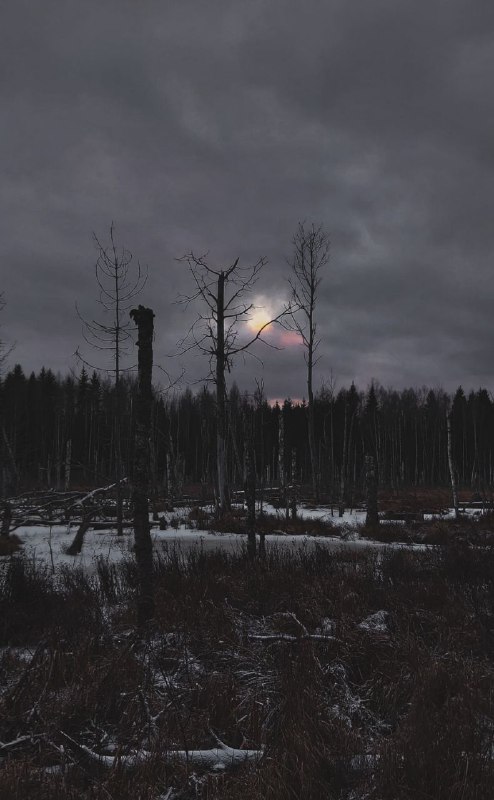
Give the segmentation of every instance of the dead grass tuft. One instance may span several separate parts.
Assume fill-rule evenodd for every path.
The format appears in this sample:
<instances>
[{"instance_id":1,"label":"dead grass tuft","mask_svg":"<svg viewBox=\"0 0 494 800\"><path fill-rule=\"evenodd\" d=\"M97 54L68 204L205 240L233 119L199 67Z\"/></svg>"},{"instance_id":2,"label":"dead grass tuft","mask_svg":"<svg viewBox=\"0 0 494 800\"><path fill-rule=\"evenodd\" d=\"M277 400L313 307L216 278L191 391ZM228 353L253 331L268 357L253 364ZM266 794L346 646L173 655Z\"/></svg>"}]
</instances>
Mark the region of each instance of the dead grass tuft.
<instances>
[{"instance_id":1,"label":"dead grass tuft","mask_svg":"<svg viewBox=\"0 0 494 800\"><path fill-rule=\"evenodd\" d=\"M0 536L0 557L9 556L21 549L22 543L18 536L16 534L12 534L9 536Z\"/></svg>"}]
</instances>

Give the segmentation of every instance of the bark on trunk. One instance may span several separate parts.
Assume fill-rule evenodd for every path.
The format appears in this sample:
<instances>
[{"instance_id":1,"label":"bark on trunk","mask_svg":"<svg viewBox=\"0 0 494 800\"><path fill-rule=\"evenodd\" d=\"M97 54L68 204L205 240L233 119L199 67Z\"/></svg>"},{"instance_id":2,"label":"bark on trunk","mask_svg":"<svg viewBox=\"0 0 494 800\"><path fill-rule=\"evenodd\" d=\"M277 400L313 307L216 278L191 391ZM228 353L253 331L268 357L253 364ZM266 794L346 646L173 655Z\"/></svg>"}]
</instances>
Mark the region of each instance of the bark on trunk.
<instances>
[{"instance_id":1,"label":"bark on trunk","mask_svg":"<svg viewBox=\"0 0 494 800\"><path fill-rule=\"evenodd\" d=\"M116 519L117 535L122 536L123 534L123 496L121 484L122 471L121 468L121 459L119 442L120 436L120 430L117 430L117 437L118 441L117 443L116 466L115 470L116 488Z\"/></svg>"},{"instance_id":2,"label":"bark on trunk","mask_svg":"<svg viewBox=\"0 0 494 800\"><path fill-rule=\"evenodd\" d=\"M247 550L249 558L254 559L256 556L256 540L255 525L256 521L255 512L255 490L256 486L255 479L254 446L254 442L252 420L250 415L246 415L245 422L244 454L245 464L245 495L247 510L247 525L248 541Z\"/></svg>"},{"instance_id":3,"label":"bark on trunk","mask_svg":"<svg viewBox=\"0 0 494 800\"><path fill-rule=\"evenodd\" d=\"M347 410L347 405L345 405L344 420L344 426L343 447L340 480L339 514L339 518L343 517L345 506L346 480L347 460L347 419L348 415Z\"/></svg>"},{"instance_id":4,"label":"bark on trunk","mask_svg":"<svg viewBox=\"0 0 494 800\"><path fill-rule=\"evenodd\" d=\"M453 458L452 442L451 416L449 412L447 415L447 443L448 461L452 492L454 513L456 518L458 517L458 498L456 476Z\"/></svg>"},{"instance_id":5,"label":"bark on trunk","mask_svg":"<svg viewBox=\"0 0 494 800\"><path fill-rule=\"evenodd\" d=\"M319 484L317 468L315 437L314 406L314 402L312 382L313 362L313 343L312 338L309 344L308 363L308 378L307 382L308 390L308 432L309 448L311 467L312 489L315 502L319 503ZM312 314L310 320L311 330L312 328Z\"/></svg>"},{"instance_id":6,"label":"bark on trunk","mask_svg":"<svg viewBox=\"0 0 494 800\"><path fill-rule=\"evenodd\" d=\"M218 278L217 305L217 331L216 354L216 400L217 422L217 454L218 510L220 516L228 509L228 496L226 470L226 397L225 368L226 364L225 347L225 322L224 318L225 286L225 273L221 272Z\"/></svg>"},{"instance_id":7,"label":"bark on trunk","mask_svg":"<svg viewBox=\"0 0 494 800\"><path fill-rule=\"evenodd\" d=\"M65 473L64 476L64 490L68 492L70 484L71 462L72 440L68 439L66 443Z\"/></svg>"},{"instance_id":8,"label":"bark on trunk","mask_svg":"<svg viewBox=\"0 0 494 800\"><path fill-rule=\"evenodd\" d=\"M367 496L367 510L365 524L365 528L375 528L379 526L378 505L378 491L377 474L375 460L372 455L366 455L365 460L366 492Z\"/></svg>"},{"instance_id":9,"label":"bark on trunk","mask_svg":"<svg viewBox=\"0 0 494 800\"><path fill-rule=\"evenodd\" d=\"M82 550L85 534L90 526L93 518L99 509L93 509L83 517L80 525L71 544L67 549L67 554L74 556L80 554Z\"/></svg>"},{"instance_id":10,"label":"bark on trunk","mask_svg":"<svg viewBox=\"0 0 494 800\"><path fill-rule=\"evenodd\" d=\"M177 493L176 462L174 452L173 440L171 430L171 423L170 421L168 432L168 448L166 452L166 498L173 501L176 497Z\"/></svg>"},{"instance_id":11,"label":"bark on trunk","mask_svg":"<svg viewBox=\"0 0 494 800\"><path fill-rule=\"evenodd\" d=\"M150 533L149 514L150 449L152 400L152 377L153 355L152 347L154 314L152 310L141 305L137 309L133 309L130 313L138 328L138 391L136 401L136 422L135 433L133 491L132 496L134 515L135 552L138 571L138 599L137 603L138 623L142 626L154 616L153 569L152 542Z\"/></svg>"},{"instance_id":12,"label":"bark on trunk","mask_svg":"<svg viewBox=\"0 0 494 800\"><path fill-rule=\"evenodd\" d=\"M3 511L2 520L1 530L0 535L3 537L8 537L10 533L10 527L12 520L12 508L9 502L5 502Z\"/></svg>"},{"instance_id":13,"label":"bark on trunk","mask_svg":"<svg viewBox=\"0 0 494 800\"><path fill-rule=\"evenodd\" d=\"M286 507L286 490L285 467L284 429L284 418L283 411L280 407L279 417L278 438L278 468L279 478L280 496L279 498L280 506Z\"/></svg>"},{"instance_id":14,"label":"bark on trunk","mask_svg":"<svg viewBox=\"0 0 494 800\"><path fill-rule=\"evenodd\" d=\"M293 520L297 519L297 496L296 473L296 451L293 447L292 452L291 476L292 480L290 503L291 518Z\"/></svg>"}]
</instances>

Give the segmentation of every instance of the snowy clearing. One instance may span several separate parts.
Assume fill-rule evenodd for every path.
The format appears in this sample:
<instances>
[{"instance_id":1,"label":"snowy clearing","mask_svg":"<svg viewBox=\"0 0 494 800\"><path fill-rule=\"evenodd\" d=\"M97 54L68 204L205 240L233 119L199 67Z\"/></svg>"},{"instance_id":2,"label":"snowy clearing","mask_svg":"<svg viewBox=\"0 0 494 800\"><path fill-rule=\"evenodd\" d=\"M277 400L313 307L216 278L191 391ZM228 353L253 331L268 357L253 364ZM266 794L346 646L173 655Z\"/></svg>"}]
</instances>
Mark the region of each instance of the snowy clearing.
<instances>
[{"instance_id":1,"label":"snowy clearing","mask_svg":"<svg viewBox=\"0 0 494 800\"><path fill-rule=\"evenodd\" d=\"M85 535L82 552L75 556L67 554L66 550L73 538L78 525L34 526L20 526L16 532L22 543L22 553L28 558L40 563L44 562L55 571L60 567L81 567L90 572L95 570L97 562L101 559L117 564L133 554L133 533L129 528L121 538L112 530L89 530ZM292 549L322 547L330 551L350 550L354 551L371 550L381 550L385 548L424 550L428 546L420 544L386 543L359 538L359 530L365 517L365 512L346 512L342 518L335 517L330 519L339 528L345 528L347 539L336 536L290 535L282 533L283 519L280 514L280 532L266 534L266 545ZM169 528L164 531L152 529L153 546L157 553L176 548L185 553L196 548L206 551L225 550L230 553L239 552L246 546L247 536L243 534L229 533L216 533L189 527L185 521L189 509L181 509L181 517L185 520L178 529ZM300 515L308 520L326 518L328 511L324 508L300 508ZM267 513L276 513L274 508L264 506Z\"/></svg>"}]
</instances>

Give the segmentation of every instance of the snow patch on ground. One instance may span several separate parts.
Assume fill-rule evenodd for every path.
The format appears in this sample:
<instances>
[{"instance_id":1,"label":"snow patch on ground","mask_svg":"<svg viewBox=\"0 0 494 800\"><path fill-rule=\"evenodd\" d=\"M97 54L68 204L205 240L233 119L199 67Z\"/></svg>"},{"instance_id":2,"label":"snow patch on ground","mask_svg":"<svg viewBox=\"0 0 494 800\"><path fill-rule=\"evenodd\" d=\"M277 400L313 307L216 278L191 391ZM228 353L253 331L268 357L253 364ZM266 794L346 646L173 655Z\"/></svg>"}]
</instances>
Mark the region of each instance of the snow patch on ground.
<instances>
[{"instance_id":1,"label":"snow patch on ground","mask_svg":"<svg viewBox=\"0 0 494 800\"><path fill-rule=\"evenodd\" d=\"M362 630L374 633L389 633L388 621L389 615L386 610L380 610L365 618L357 627Z\"/></svg>"},{"instance_id":2,"label":"snow patch on ground","mask_svg":"<svg viewBox=\"0 0 494 800\"><path fill-rule=\"evenodd\" d=\"M364 524L366 515L366 511L362 510L345 510L342 517L339 517L335 506L333 514L331 510L331 506L308 506L303 504L297 507L297 516L302 519L313 520L321 520L328 522L337 527L344 526L356 526ZM267 502L263 506L263 512L279 517L281 525L285 518L284 510L277 509Z\"/></svg>"},{"instance_id":3,"label":"snow patch on ground","mask_svg":"<svg viewBox=\"0 0 494 800\"><path fill-rule=\"evenodd\" d=\"M119 537L114 530L90 530L85 534L82 552L75 556L68 555L66 549L71 543L78 525L48 525L20 526L16 531L23 545L22 550L25 556L56 571L61 567L82 567L86 573L94 573L100 559L117 564L133 555L133 534L130 528L125 531L123 536ZM359 530L365 520L365 511L346 511L342 517L332 516L330 506L299 506L298 515L308 521L308 534L293 536L282 532L284 515L269 504L264 504L264 511L280 517L280 532L267 534L265 538L266 546L295 549L321 547L336 552L345 549L353 551L381 551L385 549L407 549L422 550L427 549L427 545L417 544L387 543L359 539ZM157 553L169 550L178 549L184 553L197 548L207 551L224 550L234 553L239 552L246 546L247 535L231 533L218 533L189 527L188 520L189 508L181 508L174 514L180 527L170 527L165 530L151 529L154 548ZM310 519L321 519L329 521L338 529L338 536L310 536ZM0 560L6 562L8 557Z\"/></svg>"}]
</instances>

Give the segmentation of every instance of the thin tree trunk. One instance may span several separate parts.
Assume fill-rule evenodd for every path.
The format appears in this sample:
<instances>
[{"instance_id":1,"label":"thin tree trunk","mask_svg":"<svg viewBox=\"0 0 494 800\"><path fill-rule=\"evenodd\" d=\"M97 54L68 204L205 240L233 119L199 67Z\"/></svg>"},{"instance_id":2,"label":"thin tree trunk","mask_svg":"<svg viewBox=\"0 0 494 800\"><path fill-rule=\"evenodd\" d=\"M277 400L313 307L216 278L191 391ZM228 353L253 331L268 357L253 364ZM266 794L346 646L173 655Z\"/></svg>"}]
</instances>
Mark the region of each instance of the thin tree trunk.
<instances>
[{"instance_id":1,"label":"thin tree trunk","mask_svg":"<svg viewBox=\"0 0 494 800\"><path fill-rule=\"evenodd\" d=\"M225 397L226 393L225 372L225 331L224 308L225 296L224 292L225 286L225 275L222 271L218 277L217 306L217 341L216 364L216 398L217 420L217 469L218 491L218 512L221 516L228 507L228 499L226 469L226 406Z\"/></svg>"},{"instance_id":2,"label":"thin tree trunk","mask_svg":"<svg viewBox=\"0 0 494 800\"><path fill-rule=\"evenodd\" d=\"M230 411L228 418L228 429L232 445L233 459L233 468L232 470L233 474L231 484L234 490L237 486L235 472L237 472L240 480L242 476L242 467L237 443L236 428Z\"/></svg>"},{"instance_id":3,"label":"thin tree trunk","mask_svg":"<svg viewBox=\"0 0 494 800\"><path fill-rule=\"evenodd\" d=\"M286 507L286 490L285 467L284 428L285 430L284 419L284 414L282 409L280 408L279 416L278 435L278 470L280 493L279 501L281 507Z\"/></svg>"},{"instance_id":4,"label":"thin tree trunk","mask_svg":"<svg viewBox=\"0 0 494 800\"><path fill-rule=\"evenodd\" d=\"M116 519L117 535L123 536L123 498L121 482L122 475L121 462L121 439L120 416L120 403L117 398L117 410L115 422L116 431L115 432L115 470L116 492ZM115 389L118 394L119 390L117 385Z\"/></svg>"},{"instance_id":5,"label":"thin tree trunk","mask_svg":"<svg viewBox=\"0 0 494 800\"><path fill-rule=\"evenodd\" d=\"M331 399L330 418L331 444L331 476L330 480L331 502L331 513L333 516L333 506L335 490L335 469L334 446L334 428L333 405L333 399Z\"/></svg>"},{"instance_id":6,"label":"thin tree trunk","mask_svg":"<svg viewBox=\"0 0 494 800\"><path fill-rule=\"evenodd\" d=\"M262 378L260 381L256 381L257 385L256 396L259 412L259 509L261 514L263 513L265 478L265 448L264 425L264 382Z\"/></svg>"},{"instance_id":7,"label":"thin tree trunk","mask_svg":"<svg viewBox=\"0 0 494 800\"><path fill-rule=\"evenodd\" d=\"M70 484L71 462L72 442L71 439L68 439L66 445L65 471L64 474L64 490L68 492Z\"/></svg>"},{"instance_id":8,"label":"thin tree trunk","mask_svg":"<svg viewBox=\"0 0 494 800\"><path fill-rule=\"evenodd\" d=\"M311 469L312 489L315 502L319 503L319 484L316 460L315 429L314 414L313 380L312 376L313 370L313 339L312 332L313 328L312 315L311 312L309 319L311 334L309 343L307 383L308 391L308 434Z\"/></svg>"},{"instance_id":9,"label":"thin tree trunk","mask_svg":"<svg viewBox=\"0 0 494 800\"><path fill-rule=\"evenodd\" d=\"M372 455L366 455L365 460L366 494L367 494L367 508L365 524L365 528L376 528L379 524L378 508L377 475L375 460Z\"/></svg>"},{"instance_id":10,"label":"thin tree trunk","mask_svg":"<svg viewBox=\"0 0 494 800\"><path fill-rule=\"evenodd\" d=\"M447 413L447 443L448 461L452 492L454 513L456 518L458 517L458 498L456 477L453 459L452 443L451 414Z\"/></svg>"},{"instance_id":11,"label":"thin tree trunk","mask_svg":"<svg viewBox=\"0 0 494 800\"><path fill-rule=\"evenodd\" d=\"M245 497L247 509L247 525L248 541L247 550L249 558L254 559L256 555L256 540L255 525L256 521L255 510L255 498L256 480L255 482L254 443L252 419L251 414L246 414L244 422L244 450L245 472Z\"/></svg>"},{"instance_id":12,"label":"thin tree trunk","mask_svg":"<svg viewBox=\"0 0 494 800\"><path fill-rule=\"evenodd\" d=\"M10 483L14 492L17 488L17 485L19 481L19 474L14 455L4 426L2 423L2 448L8 455L11 464L12 476ZM4 480L2 490L6 494L6 485L7 481ZM5 466L6 460L3 459L3 451L2 454L2 461Z\"/></svg>"},{"instance_id":13,"label":"thin tree trunk","mask_svg":"<svg viewBox=\"0 0 494 800\"><path fill-rule=\"evenodd\" d=\"M347 404L345 404L344 421L344 430L343 447L340 480L339 514L339 518L343 517L345 506L346 475L347 463Z\"/></svg>"},{"instance_id":14,"label":"thin tree trunk","mask_svg":"<svg viewBox=\"0 0 494 800\"><path fill-rule=\"evenodd\" d=\"M85 534L90 526L93 518L99 509L93 509L83 517L80 525L71 544L67 549L67 554L74 556L80 554L82 550Z\"/></svg>"},{"instance_id":15,"label":"thin tree trunk","mask_svg":"<svg viewBox=\"0 0 494 800\"><path fill-rule=\"evenodd\" d=\"M130 313L138 328L138 389L136 401L133 491L132 497L134 514L135 553L138 571L138 599L137 608L139 625L146 624L154 615L153 575L153 559L149 520L150 439L151 433L152 381L153 352L152 348L154 312L140 305L137 309L133 309Z\"/></svg>"},{"instance_id":16,"label":"thin tree trunk","mask_svg":"<svg viewBox=\"0 0 494 800\"><path fill-rule=\"evenodd\" d=\"M296 474L296 450L294 447L292 450L291 477L292 481L291 492L291 516L294 521L297 517L297 497Z\"/></svg>"},{"instance_id":17,"label":"thin tree trunk","mask_svg":"<svg viewBox=\"0 0 494 800\"><path fill-rule=\"evenodd\" d=\"M123 499L121 482L122 474L121 439L121 433L122 407L120 393L120 357L121 335L120 312L120 291L119 274L118 269L115 269L114 277L115 285L114 291L115 303L115 328L114 332L115 342L114 346L115 358L115 468L116 490L116 510L117 536L123 536Z\"/></svg>"},{"instance_id":18,"label":"thin tree trunk","mask_svg":"<svg viewBox=\"0 0 494 800\"><path fill-rule=\"evenodd\" d=\"M10 527L12 519L12 509L10 504L7 500L4 505L1 528L0 533L1 537L9 538L10 531Z\"/></svg>"},{"instance_id":19,"label":"thin tree trunk","mask_svg":"<svg viewBox=\"0 0 494 800\"><path fill-rule=\"evenodd\" d=\"M166 453L166 498L172 500L176 498L177 490L176 460L175 458L173 440L171 430L171 420L170 418L168 433L168 447Z\"/></svg>"}]
</instances>

